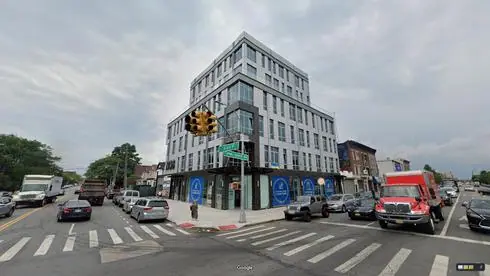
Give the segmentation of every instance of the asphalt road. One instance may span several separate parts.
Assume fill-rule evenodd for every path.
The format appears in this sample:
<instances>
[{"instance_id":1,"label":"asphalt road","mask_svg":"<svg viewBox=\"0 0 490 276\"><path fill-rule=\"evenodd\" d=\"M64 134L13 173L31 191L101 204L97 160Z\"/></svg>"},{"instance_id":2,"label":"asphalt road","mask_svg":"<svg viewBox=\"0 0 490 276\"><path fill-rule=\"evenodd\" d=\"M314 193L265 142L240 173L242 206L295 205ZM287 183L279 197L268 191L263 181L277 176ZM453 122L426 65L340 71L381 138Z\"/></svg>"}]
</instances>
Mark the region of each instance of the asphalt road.
<instances>
[{"instance_id":1,"label":"asphalt road","mask_svg":"<svg viewBox=\"0 0 490 276\"><path fill-rule=\"evenodd\" d=\"M463 192L456 205L443 209L448 220L437 225L438 232L434 235L427 235L412 229L381 229L376 221L351 221L346 214L332 214L328 219L316 218L310 223L299 221L282 221L243 228L232 232L216 233L193 233L184 231L167 222L138 224L107 199L103 207L95 207L90 222L76 222L56 223L56 205L49 205L44 208L17 210L15 217L0 221L0 274L12 276L37 275L91 275L98 276L130 274L201 275L279 275L283 276L294 275L428 275L433 276L462 274L456 271L456 264L462 262L475 262L489 264L490 271L490 234L475 233L461 226L465 223L461 218L465 213L460 203L478 194L470 192ZM464 273L468 275L490 275L488 271L484 273ZM36 210L22 219L20 212L26 213ZM75 197L69 193L66 198Z\"/></svg>"}]
</instances>

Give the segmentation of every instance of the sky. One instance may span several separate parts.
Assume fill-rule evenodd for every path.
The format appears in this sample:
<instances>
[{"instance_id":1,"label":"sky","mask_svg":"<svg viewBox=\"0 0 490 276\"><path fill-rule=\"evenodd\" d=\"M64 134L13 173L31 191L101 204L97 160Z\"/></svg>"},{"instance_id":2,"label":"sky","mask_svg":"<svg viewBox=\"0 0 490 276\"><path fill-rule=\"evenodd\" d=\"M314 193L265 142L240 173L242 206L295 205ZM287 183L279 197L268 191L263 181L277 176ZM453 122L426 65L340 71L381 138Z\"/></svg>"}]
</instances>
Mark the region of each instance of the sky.
<instances>
[{"instance_id":1,"label":"sky","mask_svg":"<svg viewBox=\"0 0 490 276\"><path fill-rule=\"evenodd\" d=\"M442 1L347 1L281 0L281 6L278 1L190 0L185 1L55 0L1 0L0 20L0 133L10 133L41 141L52 146L63 159L61 165L68 170L83 170L91 162L107 154L116 146L126 142L134 143L146 164L164 161L166 149L166 124L187 108L191 81L244 31L262 42L309 74L311 100L316 108L335 113L340 141L352 139L377 149L377 159L402 157L411 160L413 169L421 168L426 163L441 171L451 171L460 177L469 177L473 171L490 167L490 92L490 42L488 13L490 2L450 0Z\"/></svg>"}]
</instances>

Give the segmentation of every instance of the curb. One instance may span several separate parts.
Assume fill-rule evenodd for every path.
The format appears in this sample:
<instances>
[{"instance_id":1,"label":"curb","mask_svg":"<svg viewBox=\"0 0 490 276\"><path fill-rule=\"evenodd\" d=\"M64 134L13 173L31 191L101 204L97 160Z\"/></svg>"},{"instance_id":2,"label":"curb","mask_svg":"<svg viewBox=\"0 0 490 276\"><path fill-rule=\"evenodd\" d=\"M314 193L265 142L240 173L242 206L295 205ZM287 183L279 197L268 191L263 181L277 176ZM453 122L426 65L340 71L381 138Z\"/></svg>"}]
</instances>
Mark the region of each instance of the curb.
<instances>
[{"instance_id":1,"label":"curb","mask_svg":"<svg viewBox=\"0 0 490 276\"><path fill-rule=\"evenodd\" d=\"M208 231L206 230L217 231L227 231L236 230L245 227L258 225L267 223L272 222L284 220L284 218L278 218L276 219L271 219L264 221L249 223L244 224L246 225L239 225L235 224L225 225L216 226L212 225L208 226L198 226L192 223L188 222L177 224L176 222L172 221L170 221L174 223L179 227L184 229L193 230L201 230Z\"/></svg>"}]
</instances>

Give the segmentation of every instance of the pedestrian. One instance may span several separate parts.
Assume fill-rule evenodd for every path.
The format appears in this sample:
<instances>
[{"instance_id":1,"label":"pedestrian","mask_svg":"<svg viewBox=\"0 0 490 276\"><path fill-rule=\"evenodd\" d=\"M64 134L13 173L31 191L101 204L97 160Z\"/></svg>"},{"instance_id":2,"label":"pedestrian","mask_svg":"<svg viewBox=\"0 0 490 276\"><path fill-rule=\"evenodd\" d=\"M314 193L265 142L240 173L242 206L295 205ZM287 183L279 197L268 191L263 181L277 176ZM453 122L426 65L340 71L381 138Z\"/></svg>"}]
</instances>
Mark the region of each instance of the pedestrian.
<instances>
[{"instance_id":1,"label":"pedestrian","mask_svg":"<svg viewBox=\"0 0 490 276\"><path fill-rule=\"evenodd\" d=\"M198 218L198 205L196 201L193 201L193 204L190 206L191 216L193 220L197 220Z\"/></svg>"}]
</instances>

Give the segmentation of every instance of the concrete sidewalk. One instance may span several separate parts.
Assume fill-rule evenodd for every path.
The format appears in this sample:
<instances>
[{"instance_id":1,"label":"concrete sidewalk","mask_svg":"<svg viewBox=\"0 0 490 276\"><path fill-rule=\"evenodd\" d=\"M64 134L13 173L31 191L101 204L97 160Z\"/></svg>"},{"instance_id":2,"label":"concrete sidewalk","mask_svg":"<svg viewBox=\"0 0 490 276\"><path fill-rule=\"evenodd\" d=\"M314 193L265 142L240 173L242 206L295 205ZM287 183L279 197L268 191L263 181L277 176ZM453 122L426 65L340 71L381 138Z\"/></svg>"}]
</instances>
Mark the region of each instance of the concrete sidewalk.
<instances>
[{"instance_id":1,"label":"concrete sidewalk","mask_svg":"<svg viewBox=\"0 0 490 276\"><path fill-rule=\"evenodd\" d=\"M168 199L167 199L170 209L168 220L173 222L183 228L202 228L213 229L223 231L236 229L245 226L258 224L285 219L284 218L284 207L280 207L271 209L255 210L246 210L246 223L238 223L239 219L240 209L222 210L200 205L198 211L198 220L196 221L191 219L190 208L191 203Z\"/></svg>"}]
</instances>

